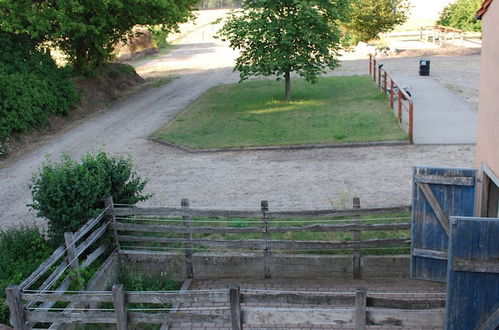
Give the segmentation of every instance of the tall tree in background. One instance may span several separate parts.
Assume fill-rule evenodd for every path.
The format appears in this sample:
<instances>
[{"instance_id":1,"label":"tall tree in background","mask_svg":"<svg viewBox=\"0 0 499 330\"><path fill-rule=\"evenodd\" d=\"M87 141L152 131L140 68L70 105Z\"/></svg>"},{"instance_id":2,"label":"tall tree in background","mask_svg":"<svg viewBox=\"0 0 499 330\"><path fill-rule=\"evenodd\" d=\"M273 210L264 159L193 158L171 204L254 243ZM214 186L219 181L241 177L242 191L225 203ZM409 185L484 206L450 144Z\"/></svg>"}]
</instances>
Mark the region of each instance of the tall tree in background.
<instances>
[{"instance_id":1,"label":"tall tree in background","mask_svg":"<svg viewBox=\"0 0 499 330\"><path fill-rule=\"evenodd\" d=\"M437 22L438 24L468 31L481 31L482 29L481 21L475 18L476 13L482 5L483 1L481 0L458 0L445 7L440 15L439 21Z\"/></svg>"},{"instance_id":2,"label":"tall tree in background","mask_svg":"<svg viewBox=\"0 0 499 330\"><path fill-rule=\"evenodd\" d=\"M409 4L407 0L353 0L351 5L352 9L350 13L349 21L344 24L355 44L360 41L365 42L378 38L380 33L389 32L397 25L404 23L408 19Z\"/></svg>"},{"instance_id":3,"label":"tall tree in background","mask_svg":"<svg viewBox=\"0 0 499 330\"><path fill-rule=\"evenodd\" d=\"M58 46L68 57L70 62L78 73L89 72L111 59L115 42L124 41L134 25L151 25L162 24L165 29L175 29L179 23L187 21L192 11L197 8L199 0L58 0L44 1L22 0L1 0L0 5L0 29L13 33L26 33L39 42L49 42L53 45Z\"/></svg>"},{"instance_id":4,"label":"tall tree in background","mask_svg":"<svg viewBox=\"0 0 499 330\"><path fill-rule=\"evenodd\" d=\"M276 75L278 80L285 78L285 100L289 102L291 98L291 83L290 76L291 72L295 72L314 84L318 77L326 68L335 69L339 63L337 58L340 47L340 21L346 18L349 0L256 0L243 2L243 10L232 13L226 21L219 33L220 40L229 41L231 48L240 50L240 54L236 61L235 70L239 71L241 81L255 75L271 76Z\"/></svg>"}]
</instances>

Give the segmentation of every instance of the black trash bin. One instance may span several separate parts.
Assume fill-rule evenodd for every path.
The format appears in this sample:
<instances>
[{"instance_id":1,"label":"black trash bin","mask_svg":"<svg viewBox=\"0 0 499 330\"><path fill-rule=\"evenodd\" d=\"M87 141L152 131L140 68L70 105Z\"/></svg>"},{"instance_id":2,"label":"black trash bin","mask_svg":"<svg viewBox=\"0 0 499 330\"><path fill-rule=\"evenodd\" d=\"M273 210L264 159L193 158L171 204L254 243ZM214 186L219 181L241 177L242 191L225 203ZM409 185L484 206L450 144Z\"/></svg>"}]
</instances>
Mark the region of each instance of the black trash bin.
<instances>
[{"instance_id":1,"label":"black trash bin","mask_svg":"<svg viewBox=\"0 0 499 330\"><path fill-rule=\"evenodd\" d=\"M429 76L430 74L430 60L428 59L420 59L419 64L419 75L422 76Z\"/></svg>"}]
</instances>

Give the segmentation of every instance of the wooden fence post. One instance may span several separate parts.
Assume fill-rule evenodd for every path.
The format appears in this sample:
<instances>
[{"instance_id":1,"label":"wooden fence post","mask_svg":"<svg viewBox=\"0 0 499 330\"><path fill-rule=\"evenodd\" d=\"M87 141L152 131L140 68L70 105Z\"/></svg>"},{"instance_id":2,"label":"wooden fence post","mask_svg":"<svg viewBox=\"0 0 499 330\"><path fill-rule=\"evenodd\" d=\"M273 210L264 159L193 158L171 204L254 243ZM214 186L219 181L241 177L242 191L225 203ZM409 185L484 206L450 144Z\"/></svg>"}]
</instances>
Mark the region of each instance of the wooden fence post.
<instances>
[{"instance_id":1,"label":"wooden fence post","mask_svg":"<svg viewBox=\"0 0 499 330\"><path fill-rule=\"evenodd\" d=\"M243 330L241 315L240 294L240 287L234 284L230 284L229 289L230 310L231 312L231 330Z\"/></svg>"},{"instance_id":2,"label":"wooden fence post","mask_svg":"<svg viewBox=\"0 0 499 330\"><path fill-rule=\"evenodd\" d=\"M354 249L353 252L353 278L356 279L360 279L361 277L361 260L362 256L361 251L360 249ZM353 241L360 241L361 239L361 233L360 228L359 228L361 223L360 218L356 217L354 221L356 228L353 232ZM356 209L360 209L360 198L358 197L354 197L353 200L353 208Z\"/></svg>"},{"instance_id":3,"label":"wooden fence post","mask_svg":"<svg viewBox=\"0 0 499 330\"><path fill-rule=\"evenodd\" d=\"M413 127L414 125L413 116L413 104L411 100L409 103L409 110L408 129L409 141L412 145L413 141L414 129Z\"/></svg>"},{"instance_id":4,"label":"wooden fence post","mask_svg":"<svg viewBox=\"0 0 499 330\"><path fill-rule=\"evenodd\" d=\"M75 273L74 275L77 279L81 277L80 275L79 268L79 262L77 257L76 246L76 242L74 241L74 237L73 233L69 232L65 232L64 235L66 249L67 257L67 261L69 266Z\"/></svg>"},{"instance_id":5,"label":"wooden fence post","mask_svg":"<svg viewBox=\"0 0 499 330\"><path fill-rule=\"evenodd\" d=\"M390 104L392 111L394 108L394 82L392 78L390 78Z\"/></svg>"},{"instance_id":6,"label":"wooden fence post","mask_svg":"<svg viewBox=\"0 0 499 330\"><path fill-rule=\"evenodd\" d=\"M369 54L369 74L371 77L372 73L372 54Z\"/></svg>"},{"instance_id":7,"label":"wooden fence post","mask_svg":"<svg viewBox=\"0 0 499 330\"><path fill-rule=\"evenodd\" d=\"M377 63L375 57L373 60L373 81L375 82L377 81L376 76L376 69Z\"/></svg>"},{"instance_id":8,"label":"wooden fence post","mask_svg":"<svg viewBox=\"0 0 499 330\"><path fill-rule=\"evenodd\" d=\"M378 87L382 87L381 81L382 79L382 65L378 65Z\"/></svg>"},{"instance_id":9,"label":"wooden fence post","mask_svg":"<svg viewBox=\"0 0 499 330\"><path fill-rule=\"evenodd\" d=\"M402 96L403 96L401 91L399 88L398 93L398 117L400 124L402 121Z\"/></svg>"},{"instance_id":10,"label":"wooden fence post","mask_svg":"<svg viewBox=\"0 0 499 330\"><path fill-rule=\"evenodd\" d=\"M383 86L383 92L387 93L386 92L387 88L387 72L385 71L384 70Z\"/></svg>"},{"instance_id":11,"label":"wooden fence post","mask_svg":"<svg viewBox=\"0 0 499 330\"><path fill-rule=\"evenodd\" d=\"M114 226L116 224L116 220L113 210L114 212L114 203L113 198L112 196L108 196L110 197L105 198L104 203L105 203L105 207L108 208L109 206L109 211L113 212L112 213L111 218ZM113 227L113 236L115 244L118 249L118 253L120 250L120 245L118 239L118 233L116 227Z\"/></svg>"},{"instance_id":12,"label":"wooden fence post","mask_svg":"<svg viewBox=\"0 0 499 330\"><path fill-rule=\"evenodd\" d=\"M262 222L263 228L263 237L265 241L264 260L264 278L267 279L271 278L270 266L271 262L271 252L268 245L269 236L268 227L269 227L268 218L267 212L269 211L268 201L262 200L261 203L262 218L263 224Z\"/></svg>"},{"instance_id":13,"label":"wooden fence post","mask_svg":"<svg viewBox=\"0 0 499 330\"><path fill-rule=\"evenodd\" d=\"M125 295L124 290L122 284L116 284L112 286L113 297L113 301L117 323L117 330L127 330L128 325L126 305L125 302Z\"/></svg>"},{"instance_id":14,"label":"wooden fence post","mask_svg":"<svg viewBox=\"0 0 499 330\"><path fill-rule=\"evenodd\" d=\"M21 302L20 287L14 285L10 285L5 289L6 293L6 298L7 302L10 312L10 320L15 330L26 330L28 329L25 316L25 311Z\"/></svg>"},{"instance_id":15,"label":"wooden fence post","mask_svg":"<svg viewBox=\"0 0 499 330\"><path fill-rule=\"evenodd\" d=\"M186 278L189 279L193 279L193 262L192 258L193 252L193 248L192 244L186 244L185 247L185 252L186 274ZM182 216L184 226L186 227L190 227L191 225L191 217L189 216ZM190 207L190 203L188 199L182 199L181 202L181 207L184 209L189 209ZM192 233L190 232L186 234L185 233L185 238L189 240L192 240Z\"/></svg>"},{"instance_id":16,"label":"wooden fence post","mask_svg":"<svg viewBox=\"0 0 499 330\"><path fill-rule=\"evenodd\" d=\"M356 292L355 304L356 308L355 315L355 330L365 330L366 328L366 306L367 296L366 289L364 288L358 288Z\"/></svg>"}]
</instances>

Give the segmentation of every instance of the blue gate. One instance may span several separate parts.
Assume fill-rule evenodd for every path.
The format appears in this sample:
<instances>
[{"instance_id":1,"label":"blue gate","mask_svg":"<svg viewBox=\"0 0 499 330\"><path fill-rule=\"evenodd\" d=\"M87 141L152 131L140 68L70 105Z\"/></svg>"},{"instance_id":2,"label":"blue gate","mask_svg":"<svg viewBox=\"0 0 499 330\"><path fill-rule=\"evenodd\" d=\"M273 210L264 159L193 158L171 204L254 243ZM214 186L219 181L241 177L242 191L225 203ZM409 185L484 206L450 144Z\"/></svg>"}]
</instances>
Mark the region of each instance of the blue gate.
<instances>
[{"instance_id":1,"label":"blue gate","mask_svg":"<svg viewBox=\"0 0 499 330\"><path fill-rule=\"evenodd\" d=\"M418 279L445 282L447 274L447 267L449 232L449 217L454 216L474 216L476 174L477 169L448 168L414 167L413 172L412 230L411 257L411 277Z\"/></svg>"},{"instance_id":2,"label":"blue gate","mask_svg":"<svg viewBox=\"0 0 499 330\"><path fill-rule=\"evenodd\" d=\"M447 277L446 328L446 330L495 330L499 328L499 219L491 218L459 218L451 218L450 232L449 259L449 267Z\"/></svg>"}]
</instances>

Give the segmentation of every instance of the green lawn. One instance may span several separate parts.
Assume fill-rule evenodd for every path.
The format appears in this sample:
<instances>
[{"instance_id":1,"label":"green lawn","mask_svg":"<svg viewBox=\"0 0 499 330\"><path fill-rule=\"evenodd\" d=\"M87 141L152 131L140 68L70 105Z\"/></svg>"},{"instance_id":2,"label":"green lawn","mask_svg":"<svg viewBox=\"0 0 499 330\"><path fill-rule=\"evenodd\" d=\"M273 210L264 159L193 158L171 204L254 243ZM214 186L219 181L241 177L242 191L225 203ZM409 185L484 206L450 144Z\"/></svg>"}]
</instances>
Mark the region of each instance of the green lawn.
<instances>
[{"instance_id":1,"label":"green lawn","mask_svg":"<svg viewBox=\"0 0 499 330\"><path fill-rule=\"evenodd\" d=\"M347 76L345 77L325 77L320 79L318 84L310 84L301 79L293 79L292 84L292 102L288 103L282 101L284 92L284 83L270 80L254 80L236 84L225 85L212 88L193 103L165 126L152 134L156 138L193 148L215 148L322 143L367 142L375 141L402 140L407 138L390 109L385 95L379 92L368 76Z\"/></svg>"}]
</instances>

